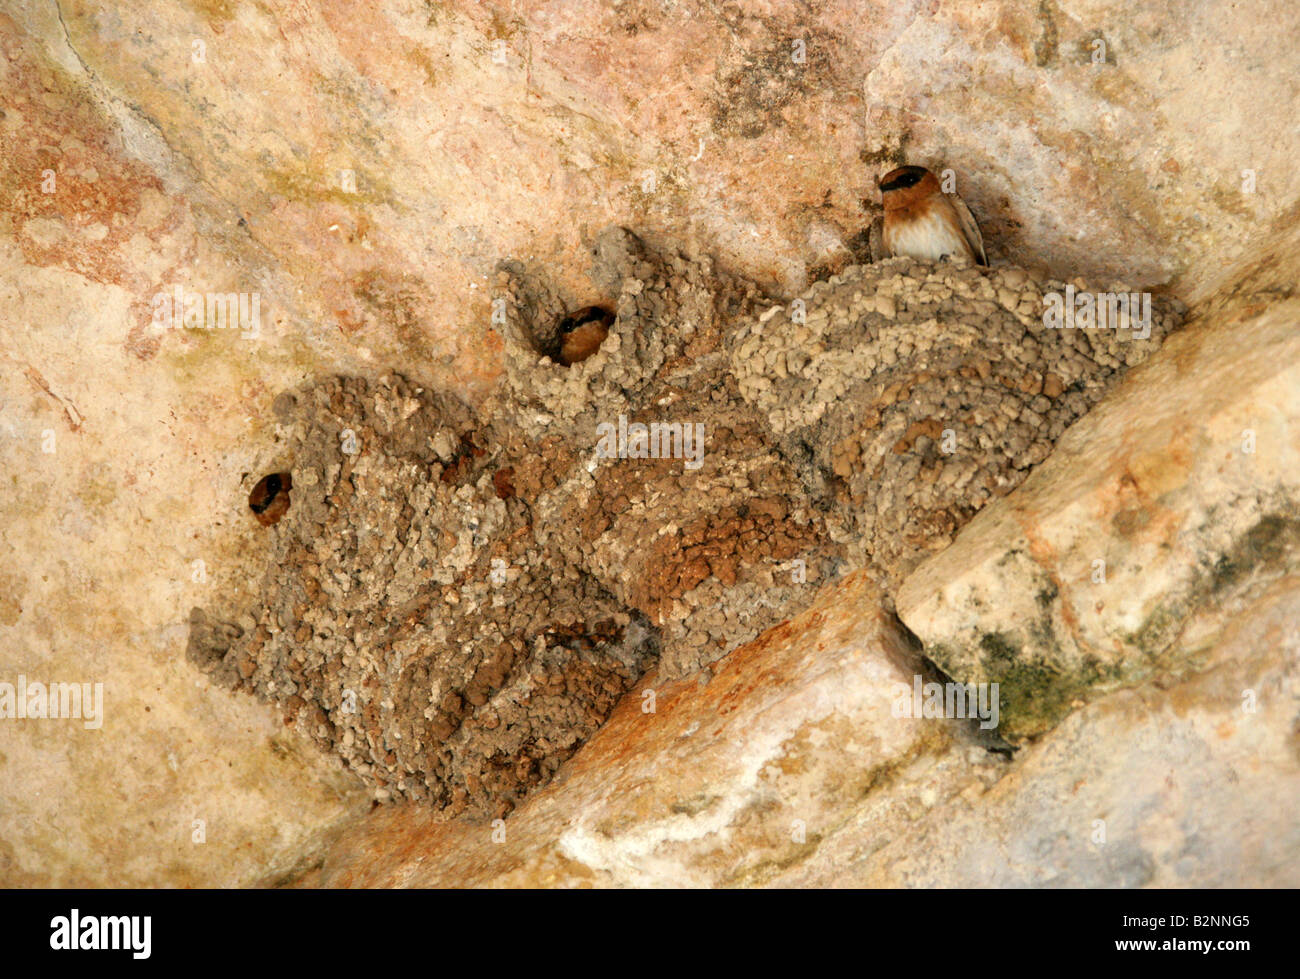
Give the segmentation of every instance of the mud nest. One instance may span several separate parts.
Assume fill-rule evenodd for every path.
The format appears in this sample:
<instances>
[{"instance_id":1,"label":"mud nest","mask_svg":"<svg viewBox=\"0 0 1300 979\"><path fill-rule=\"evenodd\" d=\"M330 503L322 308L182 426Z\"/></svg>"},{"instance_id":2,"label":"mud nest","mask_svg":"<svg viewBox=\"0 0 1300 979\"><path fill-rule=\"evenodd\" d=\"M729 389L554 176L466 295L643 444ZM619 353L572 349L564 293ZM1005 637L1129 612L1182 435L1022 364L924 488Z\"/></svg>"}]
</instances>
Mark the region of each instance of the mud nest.
<instances>
[{"instance_id":1,"label":"mud nest","mask_svg":"<svg viewBox=\"0 0 1300 979\"><path fill-rule=\"evenodd\" d=\"M223 685L257 694L367 780L382 798L416 798L451 813L504 814L579 748L653 663L666 679L696 671L811 603L817 586L856 566L869 568L888 591L993 498L1011 491L1124 371L1152 353L1183 315L1177 302L1156 301L1145 340L1133 330L1048 330L1041 322L1044 294L1066 289L1016 269L893 260L847 269L787 305L773 305L753 284L719 270L707 256L647 243L613 228L593 246L593 275L617 314L597 352L570 366L553 359L565 310L543 274L516 264L504 265L496 294L505 300L506 380L477 410L401 376L323 379L276 399L283 441L266 452L292 499L249 564L263 581L255 607L232 600L192 612L188 657Z\"/></svg>"}]
</instances>

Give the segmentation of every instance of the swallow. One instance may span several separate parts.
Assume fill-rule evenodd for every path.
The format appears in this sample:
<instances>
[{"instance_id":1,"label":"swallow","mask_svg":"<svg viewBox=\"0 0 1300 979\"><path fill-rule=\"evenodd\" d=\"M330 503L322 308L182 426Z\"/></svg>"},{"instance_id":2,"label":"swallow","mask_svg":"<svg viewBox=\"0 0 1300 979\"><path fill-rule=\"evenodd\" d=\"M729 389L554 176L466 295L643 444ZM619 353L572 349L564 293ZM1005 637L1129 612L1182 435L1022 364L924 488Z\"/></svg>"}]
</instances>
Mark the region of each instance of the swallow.
<instances>
[{"instance_id":1,"label":"swallow","mask_svg":"<svg viewBox=\"0 0 1300 979\"><path fill-rule=\"evenodd\" d=\"M248 499L248 504L256 519L264 526L274 525L282 517L289 507L292 484L291 476L288 472L271 474L264 477L255 485Z\"/></svg>"},{"instance_id":2,"label":"swallow","mask_svg":"<svg viewBox=\"0 0 1300 979\"><path fill-rule=\"evenodd\" d=\"M902 166L884 175L879 182L884 209L883 244L887 254L936 262L958 254L979 265L988 265L979 227L971 211L956 194L944 194L934 173L921 166Z\"/></svg>"},{"instance_id":3,"label":"swallow","mask_svg":"<svg viewBox=\"0 0 1300 979\"><path fill-rule=\"evenodd\" d=\"M571 366L584 360L593 355L604 341L615 318L615 313L597 306L589 306L564 318L559 325L558 337L559 343L559 361L565 366Z\"/></svg>"}]
</instances>

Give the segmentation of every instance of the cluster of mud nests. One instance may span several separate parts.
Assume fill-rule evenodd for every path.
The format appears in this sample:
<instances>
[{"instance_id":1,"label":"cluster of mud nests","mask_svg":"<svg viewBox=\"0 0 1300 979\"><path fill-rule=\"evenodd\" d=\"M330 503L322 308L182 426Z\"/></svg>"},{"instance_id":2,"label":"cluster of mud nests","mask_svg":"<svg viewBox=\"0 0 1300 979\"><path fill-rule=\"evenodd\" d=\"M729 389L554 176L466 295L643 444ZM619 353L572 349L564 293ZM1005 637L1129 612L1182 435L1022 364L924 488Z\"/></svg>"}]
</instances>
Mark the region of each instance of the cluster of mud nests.
<instances>
[{"instance_id":1,"label":"cluster of mud nests","mask_svg":"<svg viewBox=\"0 0 1300 979\"><path fill-rule=\"evenodd\" d=\"M1065 293L1065 283L1036 281L1023 270L892 260L847 269L786 306L772 306L752 284L718 270L707 257L649 245L616 228L594 244L594 280L612 299L613 322L585 316L596 353L566 367L563 308L543 277L517 265L502 266L497 312L505 321L507 376L497 393L477 410L401 376L322 379L276 400L283 471L257 485L251 505L268 528L258 603L193 610L188 656L221 683L278 704L290 719L388 797L417 798L449 812L504 813L553 773L605 720L620 697L656 662L665 679L694 672L809 604L818 585L854 567L870 567L888 591L995 496L1010 492L1050 450L1065 428L1094 406L1126 368L1146 358L1180 321L1180 305L1156 301L1148 328L1049 330L1042 323L1045 293Z\"/></svg>"}]
</instances>

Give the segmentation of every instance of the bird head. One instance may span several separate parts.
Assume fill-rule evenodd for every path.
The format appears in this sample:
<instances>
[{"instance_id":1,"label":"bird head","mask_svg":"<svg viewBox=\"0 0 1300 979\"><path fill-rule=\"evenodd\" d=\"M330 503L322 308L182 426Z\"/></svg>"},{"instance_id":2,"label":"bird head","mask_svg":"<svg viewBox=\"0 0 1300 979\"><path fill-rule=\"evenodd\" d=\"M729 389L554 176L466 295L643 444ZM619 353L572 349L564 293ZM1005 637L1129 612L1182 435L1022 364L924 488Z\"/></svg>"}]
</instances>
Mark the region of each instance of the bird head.
<instances>
[{"instance_id":1,"label":"bird head","mask_svg":"<svg viewBox=\"0 0 1300 979\"><path fill-rule=\"evenodd\" d=\"M916 166L903 166L890 171L880 178L879 183L883 205L886 211L906 207L940 190L938 181L934 174L924 167Z\"/></svg>"}]
</instances>

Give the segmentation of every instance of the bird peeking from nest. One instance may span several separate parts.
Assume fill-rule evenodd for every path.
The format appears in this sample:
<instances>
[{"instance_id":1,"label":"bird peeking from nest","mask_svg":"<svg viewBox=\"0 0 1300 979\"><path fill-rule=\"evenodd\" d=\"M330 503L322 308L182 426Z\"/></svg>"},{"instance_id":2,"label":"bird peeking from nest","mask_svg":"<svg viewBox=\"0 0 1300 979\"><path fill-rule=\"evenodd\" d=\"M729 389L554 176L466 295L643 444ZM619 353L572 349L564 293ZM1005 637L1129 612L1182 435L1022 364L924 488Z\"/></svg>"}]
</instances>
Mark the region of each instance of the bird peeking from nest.
<instances>
[{"instance_id":1,"label":"bird peeking from nest","mask_svg":"<svg viewBox=\"0 0 1300 979\"><path fill-rule=\"evenodd\" d=\"M594 354L608 335L609 329L615 319L615 313L598 306L588 306L564 318L559 325L556 339L558 346L558 361L565 366L571 366L586 359Z\"/></svg>"},{"instance_id":2,"label":"bird peeking from nest","mask_svg":"<svg viewBox=\"0 0 1300 979\"><path fill-rule=\"evenodd\" d=\"M292 488L292 478L289 472L271 473L262 478L254 487L248 498L248 505L258 522L264 526L274 525L287 511L290 504L290 492Z\"/></svg>"},{"instance_id":3,"label":"bird peeking from nest","mask_svg":"<svg viewBox=\"0 0 1300 979\"><path fill-rule=\"evenodd\" d=\"M937 178L928 169L918 166L902 166L885 174L879 182L884 212L882 241L886 254L930 261L939 261L954 256L962 256L978 265L988 264L979 227L969 208L957 195L944 193Z\"/></svg>"}]
</instances>

